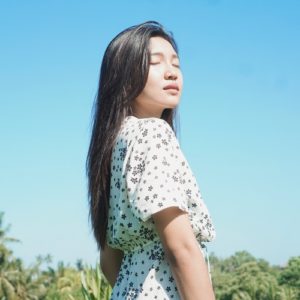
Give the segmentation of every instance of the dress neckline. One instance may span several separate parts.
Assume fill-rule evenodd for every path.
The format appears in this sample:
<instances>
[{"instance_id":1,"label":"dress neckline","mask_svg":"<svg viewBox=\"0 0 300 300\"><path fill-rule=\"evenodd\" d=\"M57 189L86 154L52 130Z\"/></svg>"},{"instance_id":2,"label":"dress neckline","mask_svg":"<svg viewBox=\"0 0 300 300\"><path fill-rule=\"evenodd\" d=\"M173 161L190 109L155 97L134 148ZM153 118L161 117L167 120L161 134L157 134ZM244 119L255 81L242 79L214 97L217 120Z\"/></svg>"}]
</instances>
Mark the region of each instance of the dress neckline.
<instances>
[{"instance_id":1,"label":"dress neckline","mask_svg":"<svg viewBox=\"0 0 300 300\"><path fill-rule=\"evenodd\" d=\"M154 117L149 117L143 118L139 118L133 115L128 115L130 116L126 116L125 119L130 119L141 120L156 119L160 119L162 118Z\"/></svg>"}]
</instances>

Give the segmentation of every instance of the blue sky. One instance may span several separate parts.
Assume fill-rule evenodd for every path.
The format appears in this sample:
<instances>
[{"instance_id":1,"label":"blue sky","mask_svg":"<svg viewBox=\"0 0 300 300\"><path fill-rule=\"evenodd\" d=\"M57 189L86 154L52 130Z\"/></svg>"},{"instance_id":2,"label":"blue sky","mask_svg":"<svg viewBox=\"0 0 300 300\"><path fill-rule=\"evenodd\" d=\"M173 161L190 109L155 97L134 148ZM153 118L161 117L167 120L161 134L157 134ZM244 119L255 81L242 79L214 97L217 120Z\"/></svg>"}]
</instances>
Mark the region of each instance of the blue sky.
<instances>
[{"instance_id":1,"label":"blue sky","mask_svg":"<svg viewBox=\"0 0 300 300\"><path fill-rule=\"evenodd\" d=\"M274 264L285 264L290 256L300 255L300 241L298 237L300 202L300 123L299 119L300 107L300 2L295 0L279 1L220 1L199 0L175 1L142 0L138 1L8 1L0 3L0 30L1 36L0 67L0 130L1 144L0 167L0 210L5 212L5 223L12 225L10 235L20 239L23 243L12 246L16 254L29 264L39 255L52 254L55 263L60 260L73 264L79 258L93 265L99 257L88 221L87 182L85 174L85 161L90 137L91 111L96 91L101 60L108 43L117 33L130 26L149 20L159 21L173 33L178 45L184 79L184 89L179 107L180 117L180 143L196 177L203 197L211 213L217 232L217 239L208 246L209 251L224 258L240 250L247 250L256 257L263 258Z\"/></svg>"}]
</instances>

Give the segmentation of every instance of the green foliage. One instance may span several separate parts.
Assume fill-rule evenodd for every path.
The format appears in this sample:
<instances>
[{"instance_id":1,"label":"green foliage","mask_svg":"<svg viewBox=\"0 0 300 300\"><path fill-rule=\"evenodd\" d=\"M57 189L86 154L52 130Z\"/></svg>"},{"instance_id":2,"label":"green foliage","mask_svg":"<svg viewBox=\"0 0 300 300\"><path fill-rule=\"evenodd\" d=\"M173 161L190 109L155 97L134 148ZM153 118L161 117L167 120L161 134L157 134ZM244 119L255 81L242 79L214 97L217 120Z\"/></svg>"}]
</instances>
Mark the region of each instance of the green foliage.
<instances>
[{"instance_id":1,"label":"green foliage","mask_svg":"<svg viewBox=\"0 0 300 300\"><path fill-rule=\"evenodd\" d=\"M300 299L299 287L300 265L300 257L291 258L285 268L280 268L276 266L270 266L267 261L260 259L256 259L249 253L244 251L235 253L233 256L223 260L218 259L213 253L210 259L212 266L212 279L217 300L293 300Z\"/></svg>"},{"instance_id":2,"label":"green foliage","mask_svg":"<svg viewBox=\"0 0 300 300\"><path fill-rule=\"evenodd\" d=\"M103 275L100 270L100 266L97 264L96 268L94 269L91 267L86 267L81 273L82 292L85 300L108 300L110 296L111 292L111 288L109 284Z\"/></svg>"},{"instance_id":3,"label":"green foliage","mask_svg":"<svg viewBox=\"0 0 300 300\"><path fill-rule=\"evenodd\" d=\"M24 267L22 260L14 257L13 253L6 244L13 242L19 242L19 240L7 236L10 226L3 227L3 218L4 214L0 212L0 300L75 300L79 299L90 300L108 300L111 294L111 288L100 269L99 263L96 263L95 268L85 265L81 259L77 260L74 268L59 261L56 268L49 266L53 258L49 255L36 257L36 261L30 267ZM217 300L300 300L300 256L290 258L285 267L273 266L263 259L257 259L246 251L240 251L225 259L219 258L212 253L210 257L213 284ZM42 268L46 264L46 269Z\"/></svg>"},{"instance_id":4,"label":"green foliage","mask_svg":"<svg viewBox=\"0 0 300 300\"><path fill-rule=\"evenodd\" d=\"M288 265L287 266L281 273L279 277L279 280L280 284L284 284L287 285L300 289L300 256L298 257L293 257L288 261Z\"/></svg>"}]
</instances>

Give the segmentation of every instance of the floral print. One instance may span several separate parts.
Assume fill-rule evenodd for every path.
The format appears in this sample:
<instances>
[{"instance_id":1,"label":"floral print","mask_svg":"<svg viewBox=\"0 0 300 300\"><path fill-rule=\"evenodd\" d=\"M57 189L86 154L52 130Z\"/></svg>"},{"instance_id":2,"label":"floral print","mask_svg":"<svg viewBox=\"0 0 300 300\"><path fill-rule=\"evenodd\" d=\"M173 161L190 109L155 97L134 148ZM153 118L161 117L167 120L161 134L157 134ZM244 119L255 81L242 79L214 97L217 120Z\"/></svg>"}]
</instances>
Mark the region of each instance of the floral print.
<instances>
[{"instance_id":1,"label":"floral print","mask_svg":"<svg viewBox=\"0 0 300 300\"><path fill-rule=\"evenodd\" d=\"M171 127L165 120L153 117L141 119L131 116L127 116L122 125L113 149L111 163L111 179L109 213L108 219L107 242L111 247L120 249L125 253L118 276L110 300L123 299L180 299L172 273L164 252L160 239L156 231L151 215L168 207L176 207L187 212L196 238L199 242L199 247L204 255L201 245L205 242L212 241L215 237L215 230L208 211L201 196L198 185L190 167L181 150L177 139Z\"/></svg>"}]
</instances>

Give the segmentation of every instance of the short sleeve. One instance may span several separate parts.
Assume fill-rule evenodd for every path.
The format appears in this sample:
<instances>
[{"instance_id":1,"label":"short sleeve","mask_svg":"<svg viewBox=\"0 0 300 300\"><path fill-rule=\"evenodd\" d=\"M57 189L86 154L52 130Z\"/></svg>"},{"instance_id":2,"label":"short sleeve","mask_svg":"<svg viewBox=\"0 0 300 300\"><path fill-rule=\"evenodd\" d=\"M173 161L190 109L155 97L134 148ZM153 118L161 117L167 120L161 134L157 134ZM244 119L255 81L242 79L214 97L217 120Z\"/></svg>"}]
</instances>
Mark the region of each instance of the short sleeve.
<instances>
[{"instance_id":1,"label":"short sleeve","mask_svg":"<svg viewBox=\"0 0 300 300\"><path fill-rule=\"evenodd\" d=\"M183 211L188 212L187 198L184 189L184 181L181 174L184 163L184 157L181 151L176 137L171 127L165 120L157 118L149 118L148 120L144 120L127 162L126 165L126 182L128 194L129 204L135 216L143 221L147 221L154 213L169 207L177 207Z\"/></svg>"}]
</instances>

